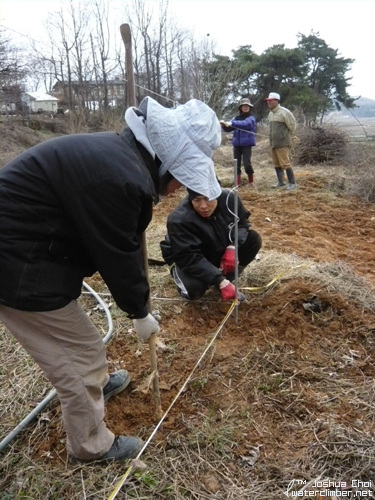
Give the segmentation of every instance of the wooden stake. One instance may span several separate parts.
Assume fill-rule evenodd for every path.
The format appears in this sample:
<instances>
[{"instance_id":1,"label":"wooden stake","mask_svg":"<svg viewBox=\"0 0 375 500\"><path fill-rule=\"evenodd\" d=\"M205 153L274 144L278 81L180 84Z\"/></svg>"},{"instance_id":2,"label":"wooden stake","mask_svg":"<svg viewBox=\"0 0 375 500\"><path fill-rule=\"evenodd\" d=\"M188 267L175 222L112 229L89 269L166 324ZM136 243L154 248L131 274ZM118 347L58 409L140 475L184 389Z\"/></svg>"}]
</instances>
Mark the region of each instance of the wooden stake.
<instances>
[{"instance_id":1,"label":"wooden stake","mask_svg":"<svg viewBox=\"0 0 375 500\"><path fill-rule=\"evenodd\" d=\"M127 24L122 24L120 27L121 36L125 46L125 61L127 85L127 106L136 106L135 88L133 67L132 46L132 40L130 26ZM155 334L151 334L149 341L149 345L151 369L153 374L153 390L156 409L156 417L158 421L162 418L163 414L161 406L161 402L159 384L159 375L157 366L156 343ZM145 232L143 232L141 240L143 265L146 276L148 277L148 269L147 246ZM148 304L148 309L151 314L152 312L151 300L149 295Z\"/></svg>"}]
</instances>

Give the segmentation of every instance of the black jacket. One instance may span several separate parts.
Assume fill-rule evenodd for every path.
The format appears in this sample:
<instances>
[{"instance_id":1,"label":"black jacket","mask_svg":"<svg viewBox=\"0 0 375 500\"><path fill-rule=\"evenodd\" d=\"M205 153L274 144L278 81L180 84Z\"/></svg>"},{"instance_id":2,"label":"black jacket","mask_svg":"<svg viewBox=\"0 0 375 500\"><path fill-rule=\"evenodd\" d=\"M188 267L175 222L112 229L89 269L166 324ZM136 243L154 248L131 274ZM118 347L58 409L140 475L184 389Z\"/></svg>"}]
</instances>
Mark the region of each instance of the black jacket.
<instances>
[{"instance_id":1,"label":"black jacket","mask_svg":"<svg viewBox=\"0 0 375 500\"><path fill-rule=\"evenodd\" d=\"M175 264L186 273L211 285L215 285L224 278L219 269L221 258L227 246L234 243L234 193L224 189L218 199L217 209L209 219L203 218L196 212L187 196L167 218L167 236L160 244L162 255L168 265ZM250 225L248 220L250 213L238 198L238 240L239 246L245 242Z\"/></svg>"},{"instance_id":2,"label":"black jacket","mask_svg":"<svg viewBox=\"0 0 375 500\"><path fill-rule=\"evenodd\" d=\"M44 142L31 148L6 165L0 172L0 303L18 309L32 311L47 311L61 308L81 294L82 279L98 271L107 285L119 307L133 317L144 317L147 313L149 288L143 268L141 235L151 221L153 205L157 200L157 167L152 157L135 139L130 129L125 129L120 135L113 132L70 135Z\"/></svg>"}]
</instances>

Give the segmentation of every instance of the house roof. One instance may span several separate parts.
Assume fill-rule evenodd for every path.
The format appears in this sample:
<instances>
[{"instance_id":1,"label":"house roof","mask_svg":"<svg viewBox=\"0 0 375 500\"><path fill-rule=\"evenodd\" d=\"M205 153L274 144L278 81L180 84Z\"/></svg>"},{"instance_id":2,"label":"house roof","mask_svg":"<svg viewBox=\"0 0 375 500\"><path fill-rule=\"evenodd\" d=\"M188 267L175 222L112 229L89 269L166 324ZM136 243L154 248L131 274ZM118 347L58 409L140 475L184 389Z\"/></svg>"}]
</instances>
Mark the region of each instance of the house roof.
<instances>
[{"instance_id":1,"label":"house roof","mask_svg":"<svg viewBox=\"0 0 375 500\"><path fill-rule=\"evenodd\" d=\"M38 91L34 92L26 92L24 93L37 101L58 101L58 99L48 94L42 93Z\"/></svg>"}]
</instances>

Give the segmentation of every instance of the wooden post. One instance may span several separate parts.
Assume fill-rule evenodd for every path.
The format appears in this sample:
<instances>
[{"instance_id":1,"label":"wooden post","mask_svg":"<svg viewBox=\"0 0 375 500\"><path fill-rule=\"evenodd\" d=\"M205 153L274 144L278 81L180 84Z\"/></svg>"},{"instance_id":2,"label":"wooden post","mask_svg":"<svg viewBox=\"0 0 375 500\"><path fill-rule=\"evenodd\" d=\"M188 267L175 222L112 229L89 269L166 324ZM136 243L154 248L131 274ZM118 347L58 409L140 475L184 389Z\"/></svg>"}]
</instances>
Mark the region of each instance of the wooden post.
<instances>
[{"instance_id":1,"label":"wooden post","mask_svg":"<svg viewBox=\"0 0 375 500\"><path fill-rule=\"evenodd\" d=\"M122 24L120 27L121 36L125 46L125 61L127 85L127 102L128 106L136 106L135 88L133 67L132 46L132 40L130 26L127 24ZM161 402L159 384L159 377L157 365L156 344L155 334L152 334L149 340L150 361L153 378L153 390L156 409L156 417L159 421L162 418L163 414L161 407ZM144 231L141 239L143 264L145 273L148 279L148 264L147 249L146 236ZM149 313L152 313L152 309L150 296L149 295L148 304L148 309Z\"/></svg>"}]
</instances>

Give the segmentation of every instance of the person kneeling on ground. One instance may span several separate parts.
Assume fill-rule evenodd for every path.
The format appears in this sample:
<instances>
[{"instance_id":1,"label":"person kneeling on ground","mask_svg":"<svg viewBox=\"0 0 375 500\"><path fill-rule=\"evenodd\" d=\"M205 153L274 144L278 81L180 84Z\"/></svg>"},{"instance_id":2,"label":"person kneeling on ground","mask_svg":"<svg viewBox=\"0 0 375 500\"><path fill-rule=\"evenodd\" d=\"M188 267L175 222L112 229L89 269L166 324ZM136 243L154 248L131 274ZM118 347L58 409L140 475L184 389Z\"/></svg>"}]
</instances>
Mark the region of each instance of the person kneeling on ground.
<instances>
[{"instance_id":1,"label":"person kneeling on ground","mask_svg":"<svg viewBox=\"0 0 375 500\"><path fill-rule=\"evenodd\" d=\"M234 219L234 192L224 188L218 197L210 201L202 194L188 189L188 194L172 213L167 217L167 234L165 238L160 244L162 255L166 263L171 266L171 274L181 296L189 300L199 299L212 286L219 290L224 301L235 299L235 287L232 283L235 274ZM241 274L246 266L255 258L261 246L261 236L251 228L248 220L250 213L238 198L238 273ZM244 299L243 294L238 294L239 301Z\"/></svg>"}]
</instances>

